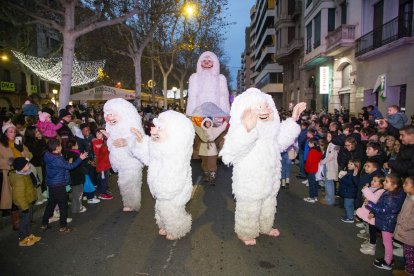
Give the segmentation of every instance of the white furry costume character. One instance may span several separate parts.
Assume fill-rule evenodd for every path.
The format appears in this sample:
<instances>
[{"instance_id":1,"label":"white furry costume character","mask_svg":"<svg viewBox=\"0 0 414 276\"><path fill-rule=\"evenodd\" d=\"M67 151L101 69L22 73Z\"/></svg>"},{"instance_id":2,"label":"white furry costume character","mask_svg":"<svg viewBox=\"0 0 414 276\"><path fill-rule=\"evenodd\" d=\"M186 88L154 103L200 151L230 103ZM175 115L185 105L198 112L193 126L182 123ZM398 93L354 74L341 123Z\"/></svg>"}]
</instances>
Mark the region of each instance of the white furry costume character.
<instances>
[{"instance_id":1,"label":"white furry costume character","mask_svg":"<svg viewBox=\"0 0 414 276\"><path fill-rule=\"evenodd\" d=\"M131 132L131 127L135 128L143 132L141 118L136 109L131 103L121 98L116 98L106 102L104 106L104 116L106 123L106 130L109 135L107 144L110 152L109 158L113 170L118 173L118 184L123 201L125 211L131 210L139 211L141 203L142 169L144 167L142 162L131 154L130 148L134 148L136 144L136 138ZM112 142L119 138L127 139L128 147L115 147Z\"/></svg>"},{"instance_id":2,"label":"white furry costume character","mask_svg":"<svg viewBox=\"0 0 414 276\"><path fill-rule=\"evenodd\" d=\"M213 103L228 115L229 111L229 93L226 79L220 72L220 64L218 58L214 53L208 51L203 53L202 53L198 60L196 73L192 74L189 80L188 97L186 112L187 115L192 116L196 108L207 102Z\"/></svg>"},{"instance_id":3,"label":"white furry costume character","mask_svg":"<svg viewBox=\"0 0 414 276\"><path fill-rule=\"evenodd\" d=\"M151 130L151 137L143 135L141 142L133 150L134 155L142 160L148 167L148 184L151 193L156 200L155 209L155 218L161 235L166 235L168 239L178 239L186 235L191 230L191 216L186 212L185 207L191 196L192 188L192 182L190 161L192 153L195 133L194 128L190 120L183 114L173 111L167 111L160 114L159 117L153 120L154 126Z\"/></svg>"},{"instance_id":4,"label":"white furry costume character","mask_svg":"<svg viewBox=\"0 0 414 276\"><path fill-rule=\"evenodd\" d=\"M240 239L250 246L256 243L255 239L260 233L278 236L278 230L272 228L276 211L276 197L280 187L281 167L281 157L280 153L293 143L300 132L300 127L291 117L281 123L272 97L255 88L251 88L235 98L231 110L230 127L222 149L219 154L226 165L233 164L232 188L237 201L235 215L235 231ZM251 130L247 131L243 117L247 110L253 110L257 120L256 124ZM268 110L266 114L261 115L262 110ZM272 230L277 230L276 234L271 234Z\"/></svg>"}]
</instances>

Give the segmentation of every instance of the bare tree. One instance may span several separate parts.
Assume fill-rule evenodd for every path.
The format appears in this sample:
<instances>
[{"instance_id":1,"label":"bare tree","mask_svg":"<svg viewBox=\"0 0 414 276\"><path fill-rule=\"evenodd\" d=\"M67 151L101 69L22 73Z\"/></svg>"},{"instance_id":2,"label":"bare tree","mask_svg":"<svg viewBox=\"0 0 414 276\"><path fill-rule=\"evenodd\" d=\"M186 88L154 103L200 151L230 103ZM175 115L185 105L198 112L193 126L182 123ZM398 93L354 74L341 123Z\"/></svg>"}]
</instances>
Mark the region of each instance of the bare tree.
<instances>
[{"instance_id":1,"label":"bare tree","mask_svg":"<svg viewBox=\"0 0 414 276\"><path fill-rule=\"evenodd\" d=\"M32 1L20 1L22 2L3 1L7 6L28 16L34 20L30 23L36 23L58 31L63 35L63 48L62 69L59 100L60 106L64 106L68 104L70 95L71 82L76 40L77 38L94 30L123 22L137 13L139 8L139 0L119 1L115 4L108 0L68 0L50 1L34 0ZM111 14L115 14L116 17L109 16L108 10L112 10Z\"/></svg>"}]
</instances>

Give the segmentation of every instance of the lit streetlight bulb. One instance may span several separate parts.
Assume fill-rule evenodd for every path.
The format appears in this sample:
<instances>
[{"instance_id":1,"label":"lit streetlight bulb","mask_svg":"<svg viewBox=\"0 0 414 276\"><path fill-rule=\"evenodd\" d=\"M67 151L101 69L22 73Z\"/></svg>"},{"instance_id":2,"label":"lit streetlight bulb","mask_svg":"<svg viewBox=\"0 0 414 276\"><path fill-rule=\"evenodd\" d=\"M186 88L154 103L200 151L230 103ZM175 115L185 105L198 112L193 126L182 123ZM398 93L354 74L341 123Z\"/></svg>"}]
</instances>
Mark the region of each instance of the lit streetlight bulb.
<instances>
[{"instance_id":1,"label":"lit streetlight bulb","mask_svg":"<svg viewBox=\"0 0 414 276\"><path fill-rule=\"evenodd\" d=\"M184 16L188 17L192 17L196 15L197 9L196 10L196 5L192 3L187 3L183 8L183 12Z\"/></svg>"},{"instance_id":2,"label":"lit streetlight bulb","mask_svg":"<svg viewBox=\"0 0 414 276\"><path fill-rule=\"evenodd\" d=\"M1 60L4 61L8 61L9 59L7 55L6 54L2 54L4 55L1 55Z\"/></svg>"}]
</instances>

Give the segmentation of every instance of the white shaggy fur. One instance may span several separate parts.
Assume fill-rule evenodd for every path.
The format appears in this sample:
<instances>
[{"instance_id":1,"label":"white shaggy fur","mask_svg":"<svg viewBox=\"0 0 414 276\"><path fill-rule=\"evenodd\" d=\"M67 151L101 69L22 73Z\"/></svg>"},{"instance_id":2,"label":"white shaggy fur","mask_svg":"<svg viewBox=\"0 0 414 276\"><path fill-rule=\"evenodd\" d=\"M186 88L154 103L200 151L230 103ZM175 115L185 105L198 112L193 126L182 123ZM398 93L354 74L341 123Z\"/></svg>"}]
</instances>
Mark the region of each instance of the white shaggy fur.
<instances>
[{"instance_id":1,"label":"white shaggy fur","mask_svg":"<svg viewBox=\"0 0 414 276\"><path fill-rule=\"evenodd\" d=\"M118 172L118 184L122 198L124 207L129 207L136 211L139 211L141 204L142 169L143 167L143 163L131 154L130 149L135 147L136 143L135 137L130 130L132 126L143 133L141 118L136 109L132 104L125 100L117 97L106 102L104 106L104 115L106 119L108 115L114 115L117 119L116 124L112 125L106 122L106 130L109 134L108 141L108 146L110 153L109 158L113 170ZM113 146L113 141L119 138L127 139L128 147L118 147Z\"/></svg>"},{"instance_id":2,"label":"white shaggy fur","mask_svg":"<svg viewBox=\"0 0 414 276\"><path fill-rule=\"evenodd\" d=\"M229 94L226 77L218 72L220 72L220 64L216 55L212 52L206 51L200 55L197 64L197 69L196 73L192 74L189 80L188 97L186 112L187 115L192 116L194 113L195 109L204 103L209 102L216 104L219 108L227 114L229 113ZM213 62L213 67L209 69L202 68L201 63L205 57L209 57Z\"/></svg>"},{"instance_id":3,"label":"white shaggy fur","mask_svg":"<svg viewBox=\"0 0 414 276\"><path fill-rule=\"evenodd\" d=\"M276 211L276 197L280 187L281 163L280 153L294 142L300 131L299 125L291 118L281 123L274 103L271 97L255 88L251 88L235 98L230 113L231 117L229 130L225 138L224 146L219 154L226 165L233 164L232 189L237 200L235 218L235 231L239 237L250 239L256 238L261 233L269 233L272 228ZM266 101L273 112L274 120L265 122L258 120L256 127L249 132L244 127L241 119L244 111Z\"/></svg>"},{"instance_id":4,"label":"white shaggy fur","mask_svg":"<svg viewBox=\"0 0 414 276\"><path fill-rule=\"evenodd\" d=\"M186 212L185 207L191 196L192 188L192 182L190 161L192 153L195 132L191 121L182 114L174 111L167 111L160 114L158 118L153 121L154 125L159 131L163 131L166 135L165 139L159 141L155 141L147 136L143 136L143 143L137 143L137 147L133 149L134 155L141 159L148 167L148 183L151 193L156 200L155 211L155 216L156 222L160 229L165 229L167 233L178 239L185 236L191 229L191 216Z\"/></svg>"}]
</instances>

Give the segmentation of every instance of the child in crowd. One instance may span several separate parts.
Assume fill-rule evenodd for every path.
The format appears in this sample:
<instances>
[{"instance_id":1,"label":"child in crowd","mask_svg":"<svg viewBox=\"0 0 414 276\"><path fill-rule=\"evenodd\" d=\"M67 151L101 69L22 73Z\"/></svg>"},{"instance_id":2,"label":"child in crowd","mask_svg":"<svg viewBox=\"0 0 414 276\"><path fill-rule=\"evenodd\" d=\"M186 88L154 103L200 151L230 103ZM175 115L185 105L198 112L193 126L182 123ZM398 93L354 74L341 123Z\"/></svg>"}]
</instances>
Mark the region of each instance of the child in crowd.
<instances>
[{"instance_id":1,"label":"child in crowd","mask_svg":"<svg viewBox=\"0 0 414 276\"><path fill-rule=\"evenodd\" d=\"M71 197L72 195L71 205L72 213L82 213L87 210L82 204L83 189L83 185L85 178L86 173L87 175L87 170L82 162L80 165L70 171L70 175ZM67 148L66 158L69 163L73 163L76 159L80 158L80 153L76 139L70 137L67 143L68 150Z\"/></svg>"},{"instance_id":2,"label":"child in crowd","mask_svg":"<svg viewBox=\"0 0 414 276\"><path fill-rule=\"evenodd\" d=\"M382 177L383 175L381 169L379 165L375 160L369 159L365 162L364 169L364 173L362 173L359 180L357 193L356 200L355 204L356 208L361 208L363 204L362 189L367 185L369 186L374 176L378 176Z\"/></svg>"},{"instance_id":3,"label":"child in crowd","mask_svg":"<svg viewBox=\"0 0 414 276\"><path fill-rule=\"evenodd\" d=\"M113 198L112 195L108 194L108 190L109 174L111 166L109 159L109 152L108 148L106 144L106 138L102 132L102 131L106 131L102 128L98 128L95 135L96 138L92 140L92 144L93 150L96 160L96 170L98 174L98 198L104 200L108 200Z\"/></svg>"},{"instance_id":4,"label":"child in crowd","mask_svg":"<svg viewBox=\"0 0 414 276\"><path fill-rule=\"evenodd\" d=\"M48 145L48 152L45 153L44 158L46 169L46 176L45 180L49 190L49 198L43 216L41 230L46 231L49 227L49 219L53 214L55 206L58 205L60 213L60 227L59 231L64 233L71 232L73 229L67 226L68 196L67 197L66 187L70 182L70 176L69 171L77 167L82 161L88 157L87 153L81 153L78 158L72 163L67 162L63 157L61 153L62 151L62 147L60 141L56 139L50 139Z\"/></svg>"},{"instance_id":5,"label":"child in crowd","mask_svg":"<svg viewBox=\"0 0 414 276\"><path fill-rule=\"evenodd\" d=\"M375 251L377 236L377 230L375 226L375 218L369 218L370 211L366 208L366 204L370 201L374 203L377 203L380 197L385 191L383 187L384 178L380 176L374 176L369 187L367 184L362 190L365 199L365 203L362 207L357 209L356 213L358 217L369 224L368 228L369 234L369 239L361 245L361 250L360 248L361 253L369 255L375 255Z\"/></svg>"},{"instance_id":6,"label":"child in crowd","mask_svg":"<svg viewBox=\"0 0 414 276\"><path fill-rule=\"evenodd\" d=\"M406 178L403 187L404 191L407 195L399 215L398 216L397 223L394 234L394 238L402 242L403 244L403 252L405 260L405 272L410 275L414 275L414 219L413 215L414 211L414 177L412 176Z\"/></svg>"},{"instance_id":7,"label":"child in crowd","mask_svg":"<svg viewBox=\"0 0 414 276\"><path fill-rule=\"evenodd\" d=\"M281 161L282 165L281 174L281 188L283 189L287 189L289 188L291 172L292 162L296 157L296 153L297 151L295 145L296 143L287 148L286 150L281 153Z\"/></svg>"},{"instance_id":8,"label":"child in crowd","mask_svg":"<svg viewBox=\"0 0 414 276\"><path fill-rule=\"evenodd\" d=\"M12 198L13 202L19 209L19 246L32 246L42 238L30 234L32 214L33 203L36 199L36 191L33 184L31 176L31 164L23 157L18 157L14 159L13 164L14 172L12 171L9 176L12 187Z\"/></svg>"},{"instance_id":9,"label":"child in crowd","mask_svg":"<svg viewBox=\"0 0 414 276\"><path fill-rule=\"evenodd\" d=\"M339 148L331 142L333 137L336 134L333 132L327 132L327 142L329 143L321 161L320 160L320 165L325 166L325 199L320 203L328 205L334 205L335 201L335 184L334 182L338 180L338 168L337 157Z\"/></svg>"},{"instance_id":10,"label":"child in crowd","mask_svg":"<svg viewBox=\"0 0 414 276\"><path fill-rule=\"evenodd\" d=\"M307 174L307 178L309 185L309 197L304 198L304 201L311 203L314 203L318 201L318 184L316 180L316 174L318 170L318 166L320 161L322 157L322 153L319 147L318 142L316 138L311 138L308 142L309 151L307 157L305 165L305 171Z\"/></svg>"},{"instance_id":11,"label":"child in crowd","mask_svg":"<svg viewBox=\"0 0 414 276\"><path fill-rule=\"evenodd\" d=\"M60 121L59 123L55 125L51 120L51 116L48 112L44 111L44 112L39 111L39 120L36 125L36 126L42 135L47 139L53 139L57 137L57 133L56 131L62 127L62 123Z\"/></svg>"},{"instance_id":12,"label":"child in crowd","mask_svg":"<svg viewBox=\"0 0 414 276\"><path fill-rule=\"evenodd\" d=\"M339 190L339 194L344 200L345 216L341 218L342 221L348 223L354 223L354 203L357 193L361 163L359 160L349 160L347 167L347 173L341 177L340 181Z\"/></svg>"},{"instance_id":13,"label":"child in crowd","mask_svg":"<svg viewBox=\"0 0 414 276\"><path fill-rule=\"evenodd\" d=\"M377 229L381 231L385 253L384 258L376 258L373 264L380 269L391 270L393 263L393 247L392 243L393 235L397 221L397 216L400 211L406 196L402 188L401 179L396 175L391 173L385 177L384 186L385 192L382 194L377 203L368 200L366 207L372 214L369 215L369 219L375 217L375 225Z\"/></svg>"}]
</instances>

